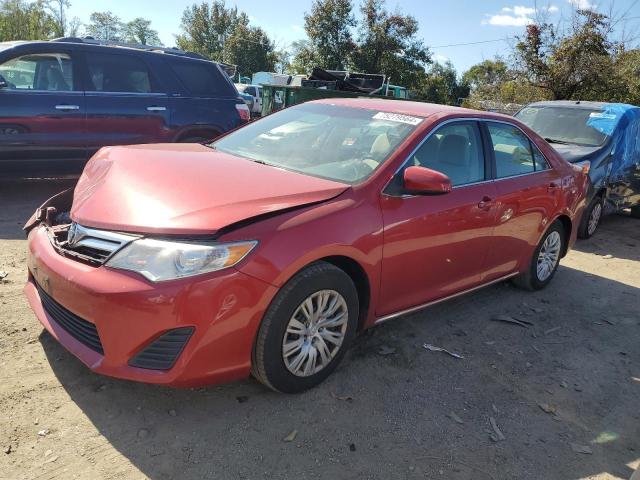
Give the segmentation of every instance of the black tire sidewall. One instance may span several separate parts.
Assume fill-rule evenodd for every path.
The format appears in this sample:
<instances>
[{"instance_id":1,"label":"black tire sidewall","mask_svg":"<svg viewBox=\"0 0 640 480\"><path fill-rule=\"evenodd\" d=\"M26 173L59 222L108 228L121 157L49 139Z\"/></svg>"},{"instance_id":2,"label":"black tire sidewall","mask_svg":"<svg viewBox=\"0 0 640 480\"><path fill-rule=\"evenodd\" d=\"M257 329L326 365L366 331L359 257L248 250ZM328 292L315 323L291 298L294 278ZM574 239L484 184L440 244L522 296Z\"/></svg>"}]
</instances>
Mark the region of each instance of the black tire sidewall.
<instances>
[{"instance_id":1,"label":"black tire sidewall","mask_svg":"<svg viewBox=\"0 0 640 480\"><path fill-rule=\"evenodd\" d=\"M566 240L565 236L566 236L563 226L556 220L546 231L535 250L532 258L529 273L531 281L531 287L536 290L543 288L551 282L557 271L560 262L560 258L564 249ZM559 257L555 266L549 277L543 281L539 280L537 274L537 263L540 252L548 236L554 231L559 233L561 241Z\"/></svg>"},{"instance_id":2,"label":"black tire sidewall","mask_svg":"<svg viewBox=\"0 0 640 480\"><path fill-rule=\"evenodd\" d=\"M358 321L359 309L357 290L353 282L345 272L329 264L316 264L305 271L302 271L283 287L267 311L259 335L258 341L262 341L262 348L254 353L263 357L254 359L261 363L264 379L273 389L287 393L297 393L316 386L334 371L344 355L355 335ZM286 328L290 318L298 307L307 297L316 292L325 289L335 290L343 296L347 304L348 314L348 323L345 338L337 354L323 370L308 377L298 377L288 371L282 357L282 344Z\"/></svg>"},{"instance_id":3,"label":"black tire sidewall","mask_svg":"<svg viewBox=\"0 0 640 480\"><path fill-rule=\"evenodd\" d=\"M601 196L596 196L591 202L585 211L578 230L578 236L582 239L587 239L592 237L595 233L602 219L603 212L602 212L596 228L593 233L589 234L588 230L589 220L594 209L596 205L601 204L601 207L603 202Z\"/></svg>"}]
</instances>

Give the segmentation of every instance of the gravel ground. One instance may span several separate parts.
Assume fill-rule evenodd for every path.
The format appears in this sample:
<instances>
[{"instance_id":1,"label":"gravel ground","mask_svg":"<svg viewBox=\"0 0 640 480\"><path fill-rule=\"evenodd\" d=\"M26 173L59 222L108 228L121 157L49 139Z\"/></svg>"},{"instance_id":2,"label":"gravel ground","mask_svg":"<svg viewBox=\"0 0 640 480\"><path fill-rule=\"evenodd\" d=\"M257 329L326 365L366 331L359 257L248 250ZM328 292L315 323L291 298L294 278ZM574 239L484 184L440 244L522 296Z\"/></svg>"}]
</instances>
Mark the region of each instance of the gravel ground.
<instances>
[{"instance_id":1,"label":"gravel ground","mask_svg":"<svg viewBox=\"0 0 640 480\"><path fill-rule=\"evenodd\" d=\"M359 337L339 369L323 385L301 395L287 396L270 392L253 380L201 389L178 390L109 379L92 373L44 332L22 296L26 245L20 226L37 205L70 182L0 183L0 270L9 274L0 283L0 479L138 479L281 479L285 478L382 479L628 479L640 461L640 222L625 215L608 216L594 239L580 242L563 262L551 286L542 292L526 293L507 284L499 284L375 328ZM513 316L533 323L527 327L491 320L497 316ZM426 342L465 356L461 359L422 348Z\"/></svg>"}]
</instances>

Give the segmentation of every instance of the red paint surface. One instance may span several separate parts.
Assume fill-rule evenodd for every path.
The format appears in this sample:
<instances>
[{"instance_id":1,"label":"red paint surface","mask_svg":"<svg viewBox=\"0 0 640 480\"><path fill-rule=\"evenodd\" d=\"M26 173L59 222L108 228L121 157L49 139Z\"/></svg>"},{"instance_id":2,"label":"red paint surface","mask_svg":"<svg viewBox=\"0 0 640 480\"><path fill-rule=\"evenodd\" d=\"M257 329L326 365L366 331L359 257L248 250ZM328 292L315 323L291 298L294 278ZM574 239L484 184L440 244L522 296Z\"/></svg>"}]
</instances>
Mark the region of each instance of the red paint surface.
<instances>
[{"instance_id":1,"label":"red paint surface","mask_svg":"<svg viewBox=\"0 0 640 480\"><path fill-rule=\"evenodd\" d=\"M249 376L252 346L264 312L280 287L298 271L318 259L349 259L365 273L368 285L369 307L361 320L362 329L372 325L377 318L459 292L525 269L546 227L561 215L573 224L570 245L575 241L577 226L583 208L587 177L571 168L544 141L510 117L447 107L395 101L330 99L323 102L426 117L419 127L369 180L354 187L261 165L192 145L160 145L102 150L92 161L77 188L72 214L75 221L88 226L128 231L171 234L214 232L249 217L292 207L300 207L224 233L218 241L257 239L260 245L235 268L180 280L154 284L137 275L104 267L94 268L58 255L50 244L43 226L35 229L29 234L29 269L37 279L47 277L50 295L69 310L96 325L104 346L105 356L94 353L69 336L43 312L32 278L24 290L39 320L67 348L98 373L134 380L184 386L226 381ZM549 171L455 188L448 194L433 196L392 197L383 193L384 187L421 139L443 120L457 117L492 118L520 125L552 164ZM165 331L180 326L195 326L195 332L175 366L166 373L129 367L126 363L140 348Z\"/></svg>"}]
</instances>

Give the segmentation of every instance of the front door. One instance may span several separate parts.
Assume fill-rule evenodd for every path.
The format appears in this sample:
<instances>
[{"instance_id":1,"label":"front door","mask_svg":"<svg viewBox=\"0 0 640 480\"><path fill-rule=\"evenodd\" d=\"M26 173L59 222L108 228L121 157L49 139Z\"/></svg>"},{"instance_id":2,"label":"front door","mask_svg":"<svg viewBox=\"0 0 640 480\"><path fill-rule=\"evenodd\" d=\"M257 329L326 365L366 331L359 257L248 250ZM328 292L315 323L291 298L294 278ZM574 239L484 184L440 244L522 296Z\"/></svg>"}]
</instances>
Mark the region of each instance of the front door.
<instances>
[{"instance_id":1,"label":"front door","mask_svg":"<svg viewBox=\"0 0 640 480\"><path fill-rule=\"evenodd\" d=\"M30 172L64 163L72 168L73 163L80 163L86 159L85 130L85 99L79 84L74 66L75 60L71 52L34 51L30 53L23 53L0 64L0 74L4 78L6 86L0 89L0 170L18 169L22 172Z\"/></svg>"},{"instance_id":2,"label":"front door","mask_svg":"<svg viewBox=\"0 0 640 480\"><path fill-rule=\"evenodd\" d=\"M87 86L86 90L88 146L90 156L102 146L156 143L171 140L168 94L162 92L158 79L154 77L149 67L141 57L133 54L119 53L107 53L90 51L86 53Z\"/></svg>"},{"instance_id":3,"label":"front door","mask_svg":"<svg viewBox=\"0 0 640 480\"><path fill-rule=\"evenodd\" d=\"M432 301L470 288L480 283L485 265L485 258L491 244L495 215L494 209L495 187L490 178L478 124L474 121L456 121L442 126L432 133L410 157L385 190L381 200L384 226L384 245L382 267L381 298L377 315L383 316ZM404 195L402 189L402 176L405 168L412 165L424 166L448 175L454 187L451 193L437 196L420 196Z\"/></svg>"}]
</instances>

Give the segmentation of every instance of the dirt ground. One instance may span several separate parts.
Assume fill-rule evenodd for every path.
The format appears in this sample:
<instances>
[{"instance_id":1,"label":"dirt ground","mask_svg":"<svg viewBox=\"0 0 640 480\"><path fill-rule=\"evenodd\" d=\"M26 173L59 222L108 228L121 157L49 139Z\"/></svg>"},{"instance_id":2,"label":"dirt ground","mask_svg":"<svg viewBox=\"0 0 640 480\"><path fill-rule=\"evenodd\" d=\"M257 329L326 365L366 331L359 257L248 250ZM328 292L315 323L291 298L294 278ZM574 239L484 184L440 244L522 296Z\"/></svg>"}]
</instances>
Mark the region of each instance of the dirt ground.
<instances>
[{"instance_id":1,"label":"dirt ground","mask_svg":"<svg viewBox=\"0 0 640 480\"><path fill-rule=\"evenodd\" d=\"M0 269L8 273L0 289L0 479L290 479L603 479L628 479L640 461L640 222L625 215L608 216L597 236L579 243L563 262L550 288L536 293L523 292L507 284L499 284L377 327L359 338L338 370L321 386L301 395L291 396L272 393L253 380L201 389L177 390L114 380L93 374L44 332L21 294L25 275L26 242L19 227L39 203L64 187L65 182L0 183ZM501 315L513 316L533 323L527 328L491 319ZM461 359L422 348L426 342L465 356Z\"/></svg>"}]
</instances>

